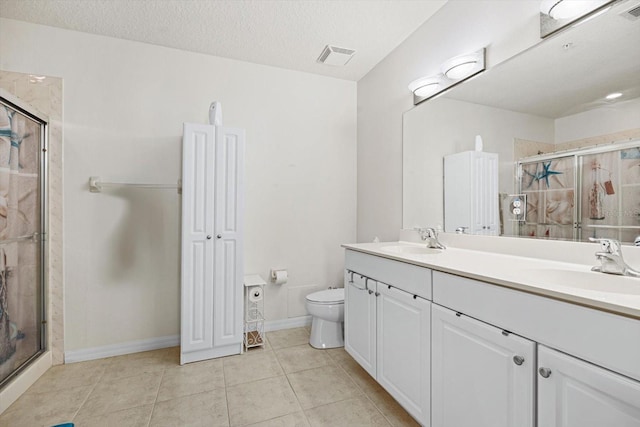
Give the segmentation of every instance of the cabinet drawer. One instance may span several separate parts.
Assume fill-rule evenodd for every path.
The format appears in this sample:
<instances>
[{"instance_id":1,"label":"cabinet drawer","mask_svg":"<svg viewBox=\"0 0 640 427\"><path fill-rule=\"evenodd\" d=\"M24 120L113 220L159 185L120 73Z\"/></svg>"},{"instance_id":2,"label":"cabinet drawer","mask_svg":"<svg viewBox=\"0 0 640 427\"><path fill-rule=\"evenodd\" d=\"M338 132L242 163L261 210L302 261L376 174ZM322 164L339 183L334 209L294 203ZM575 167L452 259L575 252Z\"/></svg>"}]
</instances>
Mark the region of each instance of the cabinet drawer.
<instances>
[{"instance_id":1,"label":"cabinet drawer","mask_svg":"<svg viewBox=\"0 0 640 427\"><path fill-rule=\"evenodd\" d=\"M373 279L379 282L390 285L414 295L430 300L432 296L431 273L430 269L385 258L350 250L346 250L345 261L345 268Z\"/></svg>"},{"instance_id":2,"label":"cabinet drawer","mask_svg":"<svg viewBox=\"0 0 640 427\"><path fill-rule=\"evenodd\" d=\"M633 319L560 301L441 272L433 272L433 301L438 304L544 344L640 381L640 320Z\"/></svg>"}]
</instances>

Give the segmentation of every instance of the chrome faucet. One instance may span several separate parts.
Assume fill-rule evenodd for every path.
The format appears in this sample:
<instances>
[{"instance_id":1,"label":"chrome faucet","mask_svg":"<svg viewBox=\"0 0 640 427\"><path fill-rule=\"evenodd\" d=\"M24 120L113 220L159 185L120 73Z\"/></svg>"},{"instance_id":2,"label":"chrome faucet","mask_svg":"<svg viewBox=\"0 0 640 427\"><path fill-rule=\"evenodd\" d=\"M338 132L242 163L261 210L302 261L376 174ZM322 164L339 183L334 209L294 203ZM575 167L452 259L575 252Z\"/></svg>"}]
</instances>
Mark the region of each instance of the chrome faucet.
<instances>
[{"instance_id":1,"label":"chrome faucet","mask_svg":"<svg viewBox=\"0 0 640 427\"><path fill-rule=\"evenodd\" d=\"M600 243L601 249L602 250L595 253L596 258L601 262L601 265L595 266L591 269L593 271L626 276L640 277L640 272L627 265L623 258L621 246L620 242L614 239L600 238L589 238L590 241Z\"/></svg>"},{"instance_id":2,"label":"chrome faucet","mask_svg":"<svg viewBox=\"0 0 640 427\"><path fill-rule=\"evenodd\" d=\"M430 227L426 228L417 227L413 228L418 232L420 236L423 241L427 241L427 248L443 249L447 249L444 245L439 242L438 237L438 233L434 228Z\"/></svg>"}]
</instances>

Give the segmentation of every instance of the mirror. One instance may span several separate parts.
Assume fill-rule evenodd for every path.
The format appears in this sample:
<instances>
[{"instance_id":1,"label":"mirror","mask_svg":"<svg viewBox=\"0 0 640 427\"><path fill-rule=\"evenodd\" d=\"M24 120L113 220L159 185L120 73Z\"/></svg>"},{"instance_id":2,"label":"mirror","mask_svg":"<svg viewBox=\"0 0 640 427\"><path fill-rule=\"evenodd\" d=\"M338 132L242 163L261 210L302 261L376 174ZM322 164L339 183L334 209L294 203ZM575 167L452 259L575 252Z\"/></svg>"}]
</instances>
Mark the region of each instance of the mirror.
<instances>
[{"instance_id":1,"label":"mirror","mask_svg":"<svg viewBox=\"0 0 640 427\"><path fill-rule=\"evenodd\" d=\"M616 3L608 12L560 33L440 96L422 103L403 115L403 227L428 226L445 227L443 172L443 156L473 149L476 135L482 135L483 151L499 154L498 172L499 192L504 202L501 208L501 234L531 236L531 230L525 233L517 221L510 221L505 212L509 195L522 191L516 162L532 160L531 156L618 143L640 142L640 59L636 47L640 42L640 18L635 18L626 12L638 6L638 1ZM625 193L624 205L633 211L634 219L625 223L633 231L625 234L625 241L640 233L640 182L631 182ZM577 185L578 179L569 179L564 175L558 175L549 182L560 186ZM536 237L575 238L564 232L556 235L548 230L532 234ZM620 171L602 169L603 176L596 178L603 184ZM615 100L606 100L605 95L619 91L623 95ZM581 172L589 178L588 167L583 172L581 164L576 166L575 177ZM640 172L640 159L632 160L624 167L636 166ZM577 210L581 204L578 200L568 199ZM614 169L621 165L609 162L607 168ZM550 171L558 165L553 159ZM584 233L580 236L584 239L593 234ZM598 236L608 233L603 228ZM581 192L582 183L575 192ZM618 151L619 156L629 156Z\"/></svg>"}]
</instances>

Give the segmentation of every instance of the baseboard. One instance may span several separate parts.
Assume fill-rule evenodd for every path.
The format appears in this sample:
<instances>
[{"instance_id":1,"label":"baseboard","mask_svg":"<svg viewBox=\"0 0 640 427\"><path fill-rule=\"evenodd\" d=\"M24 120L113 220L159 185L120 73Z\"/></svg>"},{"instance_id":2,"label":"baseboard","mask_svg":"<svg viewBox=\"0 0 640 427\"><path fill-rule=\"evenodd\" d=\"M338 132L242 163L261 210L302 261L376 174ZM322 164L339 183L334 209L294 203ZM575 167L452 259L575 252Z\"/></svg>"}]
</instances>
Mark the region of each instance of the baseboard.
<instances>
[{"instance_id":1,"label":"baseboard","mask_svg":"<svg viewBox=\"0 0 640 427\"><path fill-rule=\"evenodd\" d=\"M128 342L110 345L77 350L66 351L64 355L65 363L72 363L91 360L134 353L176 346L180 345L180 339L179 335L175 335ZM308 315L293 318L289 318L270 321L265 321L265 332L308 326L312 323L312 316Z\"/></svg>"},{"instance_id":2,"label":"baseboard","mask_svg":"<svg viewBox=\"0 0 640 427\"><path fill-rule=\"evenodd\" d=\"M170 347L178 346L180 343L180 338L178 334L172 336L168 336L134 341L85 349L68 351L64 353L65 359L65 363L72 363L91 360L134 353L153 350Z\"/></svg>"},{"instance_id":3,"label":"baseboard","mask_svg":"<svg viewBox=\"0 0 640 427\"><path fill-rule=\"evenodd\" d=\"M265 330L266 332L307 326L312 324L312 315L307 315L305 316L301 316L299 317L282 319L270 321L265 321Z\"/></svg>"}]
</instances>

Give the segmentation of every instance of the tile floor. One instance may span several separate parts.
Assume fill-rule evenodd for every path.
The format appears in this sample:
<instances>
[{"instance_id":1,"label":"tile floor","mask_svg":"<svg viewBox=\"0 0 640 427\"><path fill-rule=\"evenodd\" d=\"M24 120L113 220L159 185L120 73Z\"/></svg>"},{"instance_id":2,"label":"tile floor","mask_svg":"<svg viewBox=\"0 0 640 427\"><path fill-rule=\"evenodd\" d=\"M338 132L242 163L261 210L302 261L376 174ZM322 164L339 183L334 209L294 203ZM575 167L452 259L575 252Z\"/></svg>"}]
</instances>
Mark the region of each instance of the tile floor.
<instances>
[{"instance_id":1,"label":"tile floor","mask_svg":"<svg viewBox=\"0 0 640 427\"><path fill-rule=\"evenodd\" d=\"M308 345L309 331L306 327L267 333L267 346L263 349L254 349L245 354L179 366L179 348L166 349L53 367L0 417L0 427L50 426L72 420L76 427L119 426L283 426L417 426L416 422L342 349L316 350Z\"/></svg>"}]
</instances>

